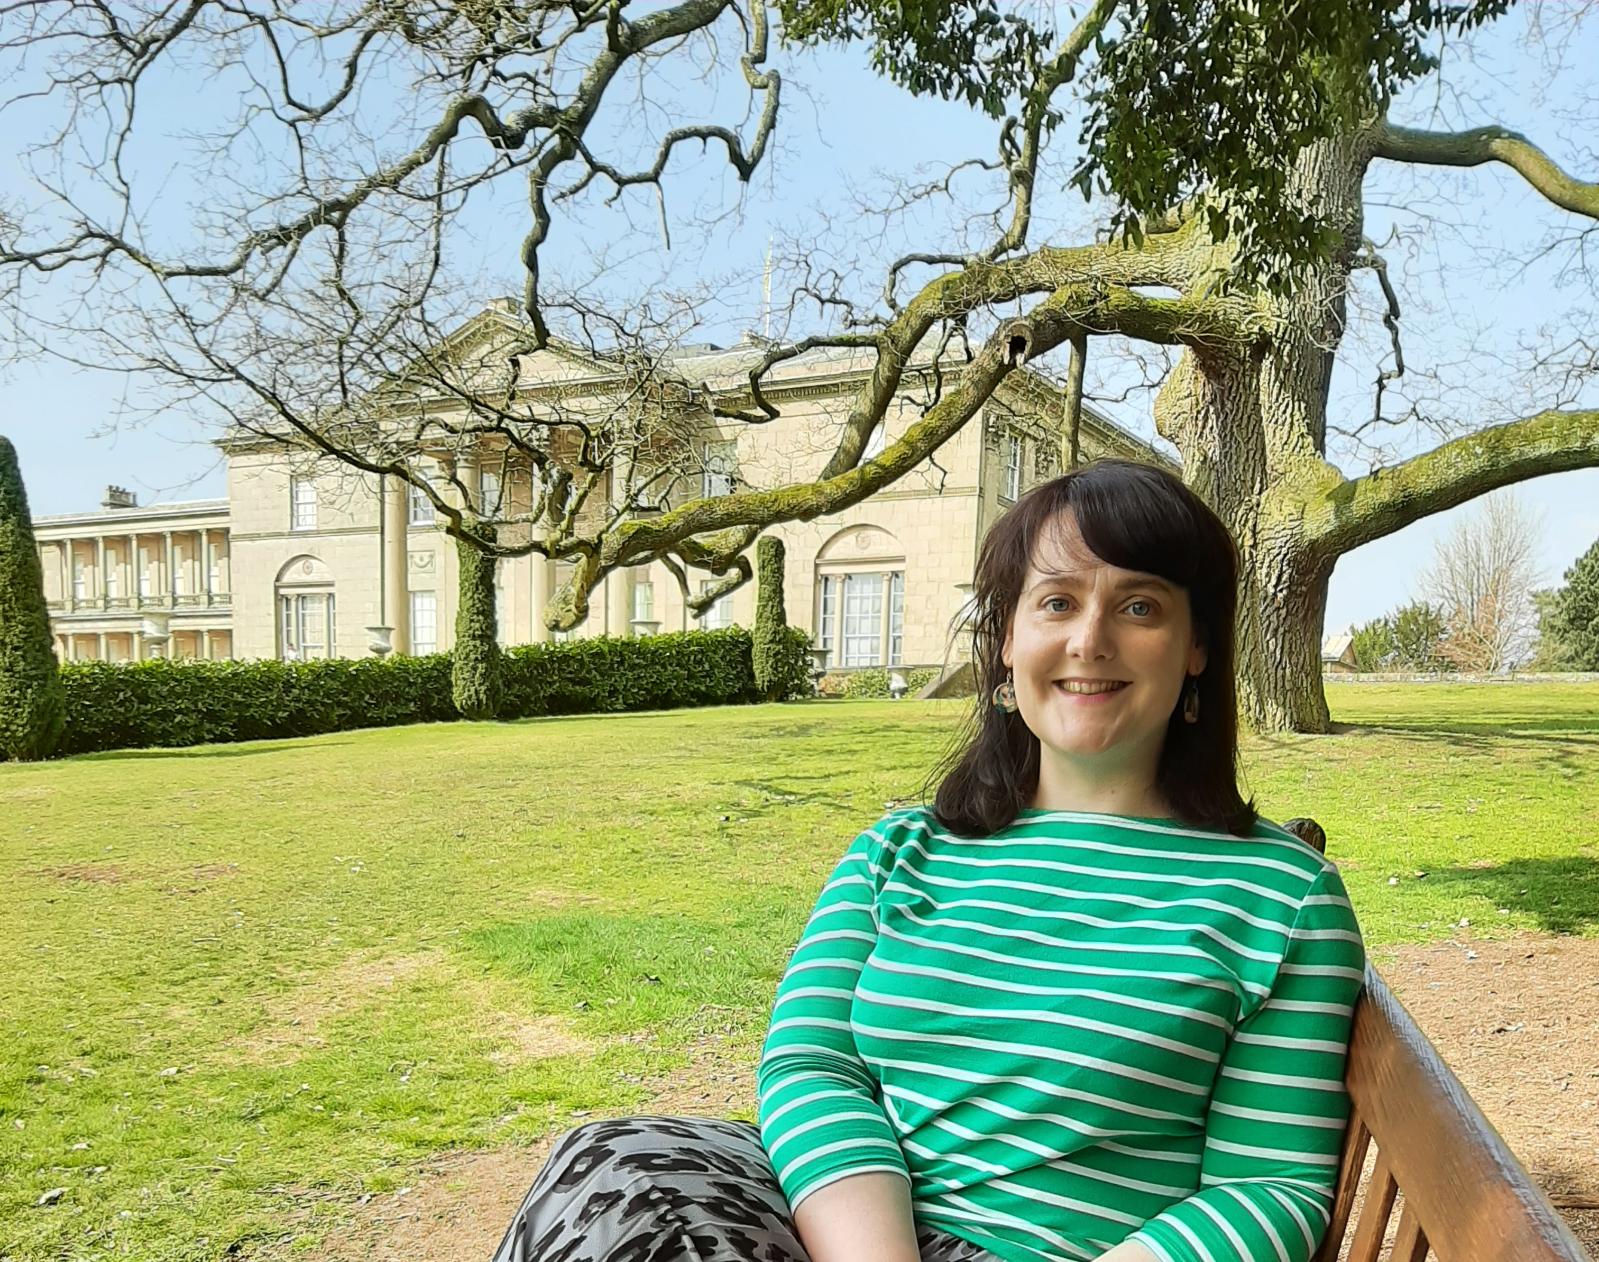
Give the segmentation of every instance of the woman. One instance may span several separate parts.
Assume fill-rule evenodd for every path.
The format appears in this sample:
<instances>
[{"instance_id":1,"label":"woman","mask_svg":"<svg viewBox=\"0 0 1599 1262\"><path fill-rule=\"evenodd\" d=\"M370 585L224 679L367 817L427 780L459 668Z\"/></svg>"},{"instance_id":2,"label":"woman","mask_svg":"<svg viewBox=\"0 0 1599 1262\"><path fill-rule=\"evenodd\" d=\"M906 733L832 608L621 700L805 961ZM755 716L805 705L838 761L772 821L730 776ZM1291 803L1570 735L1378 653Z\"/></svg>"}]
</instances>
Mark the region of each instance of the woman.
<instances>
[{"instance_id":1,"label":"woman","mask_svg":"<svg viewBox=\"0 0 1599 1262\"><path fill-rule=\"evenodd\" d=\"M833 873L780 983L758 1077L760 1126L677 1117L592 1123L562 1137L495 1259L759 1259L774 1262L1034 1262L1305 1262L1326 1232L1348 1103L1342 1082L1351 1015L1364 970L1364 945L1337 870L1291 835L1259 818L1237 790L1233 641L1237 560L1225 527L1179 480L1153 466L1105 460L1032 489L987 535L976 572L973 640L979 708L930 805L893 811L859 835Z\"/></svg>"}]
</instances>

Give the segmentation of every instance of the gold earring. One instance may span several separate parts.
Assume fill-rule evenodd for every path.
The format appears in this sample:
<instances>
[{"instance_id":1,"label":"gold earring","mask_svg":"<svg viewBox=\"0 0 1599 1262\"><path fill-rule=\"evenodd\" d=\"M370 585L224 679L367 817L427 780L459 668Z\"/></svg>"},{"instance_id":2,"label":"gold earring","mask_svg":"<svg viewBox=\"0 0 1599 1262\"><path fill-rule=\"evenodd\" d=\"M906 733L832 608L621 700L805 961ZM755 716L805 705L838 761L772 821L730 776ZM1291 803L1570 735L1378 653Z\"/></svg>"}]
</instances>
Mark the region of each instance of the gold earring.
<instances>
[{"instance_id":1,"label":"gold earring","mask_svg":"<svg viewBox=\"0 0 1599 1262\"><path fill-rule=\"evenodd\" d=\"M992 701L995 708L1006 714L1015 713L1019 707L1016 697L1013 679L1013 675L1009 675L1005 681L996 686L992 695Z\"/></svg>"},{"instance_id":2,"label":"gold earring","mask_svg":"<svg viewBox=\"0 0 1599 1262\"><path fill-rule=\"evenodd\" d=\"M1190 724L1198 723L1200 709L1200 705L1197 675L1188 678L1184 694L1183 713L1184 720Z\"/></svg>"}]
</instances>

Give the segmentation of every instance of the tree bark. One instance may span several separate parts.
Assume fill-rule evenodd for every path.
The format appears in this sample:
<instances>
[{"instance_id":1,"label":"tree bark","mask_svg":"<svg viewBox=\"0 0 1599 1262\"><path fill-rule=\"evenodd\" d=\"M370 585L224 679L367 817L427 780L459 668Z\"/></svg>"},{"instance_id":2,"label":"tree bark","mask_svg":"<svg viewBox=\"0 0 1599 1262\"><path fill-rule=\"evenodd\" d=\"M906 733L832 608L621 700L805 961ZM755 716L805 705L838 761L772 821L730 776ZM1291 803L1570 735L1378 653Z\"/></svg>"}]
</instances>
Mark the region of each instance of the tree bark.
<instances>
[{"instance_id":1,"label":"tree bark","mask_svg":"<svg viewBox=\"0 0 1599 1262\"><path fill-rule=\"evenodd\" d=\"M1312 210L1338 231L1340 243L1327 261L1308 270L1285 297L1260 297L1270 335L1256 347L1188 348L1156 398L1156 426L1182 452L1185 480L1225 521L1238 546L1240 577L1236 637L1238 698L1242 720L1258 731L1326 732L1331 722L1322 686L1320 649L1328 586L1336 555L1306 529L1302 507L1309 495L1341 477L1325 460L1325 414L1334 353L1343 333L1350 262L1361 245L1361 183L1372 145L1370 132L1311 145L1301 157L1291 192L1294 207Z\"/></svg>"}]
</instances>

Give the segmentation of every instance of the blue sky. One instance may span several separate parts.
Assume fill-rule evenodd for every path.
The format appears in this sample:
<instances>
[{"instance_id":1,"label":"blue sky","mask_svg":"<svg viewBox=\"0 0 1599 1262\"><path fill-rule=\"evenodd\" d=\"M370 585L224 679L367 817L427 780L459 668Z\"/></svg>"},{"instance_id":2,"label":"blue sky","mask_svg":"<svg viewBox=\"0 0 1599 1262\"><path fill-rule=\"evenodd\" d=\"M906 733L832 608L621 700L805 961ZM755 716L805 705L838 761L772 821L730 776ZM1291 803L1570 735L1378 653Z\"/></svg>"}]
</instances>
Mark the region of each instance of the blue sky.
<instances>
[{"instance_id":1,"label":"blue sky","mask_svg":"<svg viewBox=\"0 0 1599 1262\"><path fill-rule=\"evenodd\" d=\"M678 227L670 254L659 245L654 198L644 195L608 209L591 197L573 218L558 218L547 259L555 283L619 285L625 290L685 288L713 273L721 282L695 336L725 342L761 322L761 263L774 242L812 240L870 295L879 285L883 261L911 242L947 244L963 209L992 200L992 190L973 183L964 205L933 208L869 235L855 208L930 163L991 154L992 125L957 106L914 100L871 74L859 53L833 51L782 60L788 81L780 143L749 189L739 189L720 161L685 156L675 162L665 192L673 215L728 212L700 234ZM1493 170L1435 173L1380 166L1370 182L1368 235L1393 244L1385 251L1404 305L1406 360L1419 375L1436 368L1439 382L1425 391L1429 412L1454 423L1499 421L1523 414L1536 397L1515 375L1517 341L1540 345L1593 317L1592 293L1560 272L1558 251L1523 271L1520 266L1568 218L1550 212L1514 177ZM91 509L110 482L131 487L143 502L223 495L223 469L208 440L214 428L143 382L47 358L0 368L0 428L17 444L35 514ZM1503 22L1463 58L1449 62L1449 95L1425 86L1400 103L1395 116L1420 126L1456 128L1497 121L1525 131L1580 176L1599 177L1579 148L1581 131L1543 57L1519 46L1517 26ZM1412 597L1434 544L1469 508L1435 516L1341 559L1332 581L1327 629L1367 620ZM1599 469L1523 482L1519 493L1543 518L1541 564L1551 583L1599 536ZM520 188L510 187L473 207L466 246L485 296L515 290ZM1351 423L1371 411L1371 384L1386 336L1368 317L1346 340L1329 414ZM1043 200L1035 240L1088 241L1099 210L1063 193ZM205 197L178 172L168 174L148 217L157 230L181 237L190 208ZM159 85L152 97L158 116L176 131L220 84L187 80ZM683 83L682 100L701 113L742 118L744 94L730 81L713 90L696 81ZM1132 430L1151 435L1147 392L1104 408ZM1436 438L1413 427L1389 435L1389 454L1401 457L1435 444ZM1107 393L1128 378L1096 344L1094 366ZM32 198L13 162L0 173L0 196ZM608 248L627 260L602 281L595 260ZM151 145L136 160L166 169L172 158ZM1355 306L1370 308L1375 289L1367 276ZM1341 453L1346 473L1365 471L1359 454ZM629 121L618 119L615 143L626 149ZM1075 131L1069 123L1060 136L1066 154Z\"/></svg>"}]
</instances>

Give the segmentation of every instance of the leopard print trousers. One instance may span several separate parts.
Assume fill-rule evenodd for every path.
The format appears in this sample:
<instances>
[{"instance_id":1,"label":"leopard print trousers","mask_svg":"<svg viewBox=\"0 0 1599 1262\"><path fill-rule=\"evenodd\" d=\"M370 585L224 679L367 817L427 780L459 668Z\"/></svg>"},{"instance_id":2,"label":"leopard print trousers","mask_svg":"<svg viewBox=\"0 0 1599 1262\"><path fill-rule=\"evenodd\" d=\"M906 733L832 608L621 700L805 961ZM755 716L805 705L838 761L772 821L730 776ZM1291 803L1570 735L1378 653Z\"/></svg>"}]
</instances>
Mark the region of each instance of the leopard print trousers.
<instances>
[{"instance_id":1,"label":"leopard print trousers","mask_svg":"<svg viewBox=\"0 0 1599 1262\"><path fill-rule=\"evenodd\" d=\"M809 1262L794 1229L791 1214L754 1124L708 1118L644 1116L590 1122L562 1135L532 1185L493 1257L493 1262ZM923 1225L917 1229L922 1262L1000 1262L993 1254L946 1232Z\"/></svg>"}]
</instances>

